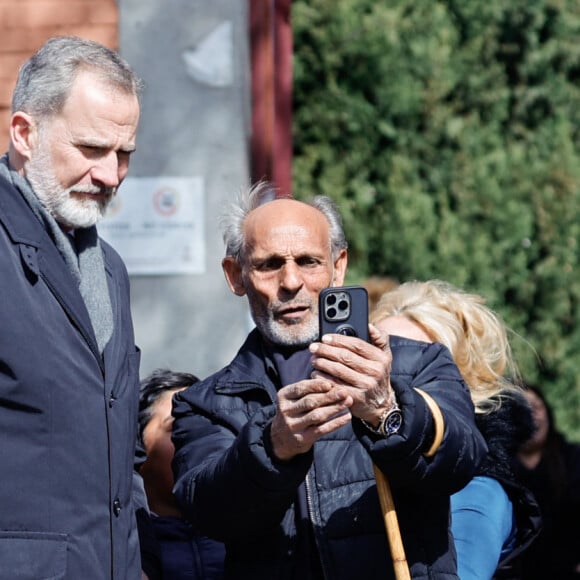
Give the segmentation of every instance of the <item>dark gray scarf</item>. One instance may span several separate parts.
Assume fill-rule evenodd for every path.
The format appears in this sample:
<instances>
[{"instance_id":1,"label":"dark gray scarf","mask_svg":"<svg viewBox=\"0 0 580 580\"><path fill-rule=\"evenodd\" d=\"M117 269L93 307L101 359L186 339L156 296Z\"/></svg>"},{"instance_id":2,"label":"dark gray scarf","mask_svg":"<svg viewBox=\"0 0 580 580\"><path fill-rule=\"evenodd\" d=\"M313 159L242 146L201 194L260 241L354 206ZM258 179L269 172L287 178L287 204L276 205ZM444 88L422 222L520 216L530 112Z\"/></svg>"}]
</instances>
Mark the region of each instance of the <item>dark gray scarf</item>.
<instances>
[{"instance_id":1,"label":"dark gray scarf","mask_svg":"<svg viewBox=\"0 0 580 580\"><path fill-rule=\"evenodd\" d=\"M87 308L101 354L112 335L114 323L103 258L96 227L85 228L75 230L74 239L65 233L43 205L32 189L27 180L9 167L7 153L0 158L0 173L20 191L35 215L51 237L76 281Z\"/></svg>"}]
</instances>

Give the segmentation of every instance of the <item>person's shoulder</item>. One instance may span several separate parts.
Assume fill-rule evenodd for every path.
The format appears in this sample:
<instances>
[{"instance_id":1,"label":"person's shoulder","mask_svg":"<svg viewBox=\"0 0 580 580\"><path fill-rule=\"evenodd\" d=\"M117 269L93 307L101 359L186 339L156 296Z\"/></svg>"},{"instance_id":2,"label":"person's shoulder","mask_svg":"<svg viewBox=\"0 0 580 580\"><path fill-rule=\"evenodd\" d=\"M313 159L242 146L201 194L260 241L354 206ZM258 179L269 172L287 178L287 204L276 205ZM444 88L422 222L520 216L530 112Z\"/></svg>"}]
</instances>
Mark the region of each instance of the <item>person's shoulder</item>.
<instances>
[{"instance_id":1,"label":"person's shoulder","mask_svg":"<svg viewBox=\"0 0 580 580\"><path fill-rule=\"evenodd\" d=\"M10 181L7 175L4 171L0 171L0 189L3 190L14 189L14 186Z\"/></svg>"},{"instance_id":2,"label":"person's shoulder","mask_svg":"<svg viewBox=\"0 0 580 580\"><path fill-rule=\"evenodd\" d=\"M439 387L441 396L454 397L452 393L445 393L451 384L461 386L462 398L466 394L469 399L469 391L451 354L445 346L435 342L431 343L410 339L391 336L390 343L392 354L392 360L391 377L401 382L417 386L429 384L433 388Z\"/></svg>"},{"instance_id":3,"label":"person's shoulder","mask_svg":"<svg viewBox=\"0 0 580 580\"><path fill-rule=\"evenodd\" d=\"M432 343L391 335L389 339L389 343L393 356L393 364L413 367L421 361L425 364L436 360L453 362L452 356L446 347L440 343L432 342Z\"/></svg>"},{"instance_id":4,"label":"person's shoulder","mask_svg":"<svg viewBox=\"0 0 580 580\"><path fill-rule=\"evenodd\" d=\"M502 483L492 476L484 475L475 475L463 489L455 493L467 496L479 498L477 504L489 506L500 503L506 506L510 501L509 496Z\"/></svg>"},{"instance_id":5,"label":"person's shoulder","mask_svg":"<svg viewBox=\"0 0 580 580\"><path fill-rule=\"evenodd\" d=\"M262 385L264 381L264 362L256 351L256 344L257 338L255 332L251 332L234 358L230 363L175 395L176 400L181 400L191 404L199 403L223 394L231 395L233 390L240 388L244 389L249 385Z\"/></svg>"},{"instance_id":6,"label":"person's shoulder","mask_svg":"<svg viewBox=\"0 0 580 580\"><path fill-rule=\"evenodd\" d=\"M27 203L14 185L10 182L0 173L0 222L7 230L12 240L34 243L38 236L37 232L42 231L38 221Z\"/></svg>"},{"instance_id":7,"label":"person's shoulder","mask_svg":"<svg viewBox=\"0 0 580 580\"><path fill-rule=\"evenodd\" d=\"M197 400L211 396L215 391L215 386L225 380L230 373L230 365L228 365L211 374L207 377L191 385L187 388L175 394L174 399L185 401L190 403Z\"/></svg>"},{"instance_id":8,"label":"person's shoulder","mask_svg":"<svg viewBox=\"0 0 580 580\"><path fill-rule=\"evenodd\" d=\"M410 351L409 352L415 351L419 353L431 352L434 353L443 352L444 354L448 354L448 349L443 344L436 342L428 342L405 337L392 334L389 338L389 343L392 350Z\"/></svg>"},{"instance_id":9,"label":"person's shoulder","mask_svg":"<svg viewBox=\"0 0 580 580\"><path fill-rule=\"evenodd\" d=\"M426 342L400 336L394 334L389 336L389 344L392 349L414 349L420 351L422 351L431 346L433 343Z\"/></svg>"}]
</instances>

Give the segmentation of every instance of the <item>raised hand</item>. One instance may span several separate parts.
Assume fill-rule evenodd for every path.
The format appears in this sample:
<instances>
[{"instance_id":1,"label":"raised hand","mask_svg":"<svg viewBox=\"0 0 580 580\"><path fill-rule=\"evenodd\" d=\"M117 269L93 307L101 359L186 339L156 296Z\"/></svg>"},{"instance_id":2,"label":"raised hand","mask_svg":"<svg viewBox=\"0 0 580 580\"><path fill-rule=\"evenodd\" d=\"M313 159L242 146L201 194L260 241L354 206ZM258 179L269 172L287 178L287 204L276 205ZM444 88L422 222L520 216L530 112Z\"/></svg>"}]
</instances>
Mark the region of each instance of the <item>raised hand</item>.
<instances>
[{"instance_id":1,"label":"raised hand","mask_svg":"<svg viewBox=\"0 0 580 580\"><path fill-rule=\"evenodd\" d=\"M394 395L390 383L390 372L392 361L392 356L388 343L388 338L373 326L369 324L369 331L372 344L358 338L329 333L323 337L321 342L312 344L309 349L313 355L311 362L315 370L311 377L330 380L336 389L344 389L352 397L353 403L350 409L351 413L373 425L377 424L382 413L394 404Z\"/></svg>"},{"instance_id":2,"label":"raised hand","mask_svg":"<svg viewBox=\"0 0 580 580\"><path fill-rule=\"evenodd\" d=\"M348 410L353 402L352 396L345 389L335 387L332 381L316 378L301 381L284 387L278 392L277 411L271 426L271 440L274 453L279 460L288 460L296 455L307 452L318 438L340 428L352 419Z\"/></svg>"}]
</instances>

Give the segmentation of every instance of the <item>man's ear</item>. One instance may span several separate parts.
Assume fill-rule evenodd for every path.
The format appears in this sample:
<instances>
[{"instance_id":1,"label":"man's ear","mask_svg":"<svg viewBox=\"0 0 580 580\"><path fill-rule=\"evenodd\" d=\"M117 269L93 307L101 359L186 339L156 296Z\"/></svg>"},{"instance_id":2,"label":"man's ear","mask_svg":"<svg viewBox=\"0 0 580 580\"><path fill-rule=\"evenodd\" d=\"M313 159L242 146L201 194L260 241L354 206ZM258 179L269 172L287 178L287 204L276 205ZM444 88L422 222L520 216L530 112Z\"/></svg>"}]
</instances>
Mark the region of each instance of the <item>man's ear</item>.
<instances>
[{"instance_id":1,"label":"man's ear","mask_svg":"<svg viewBox=\"0 0 580 580\"><path fill-rule=\"evenodd\" d=\"M36 124L33 121L31 116L21 111L17 111L12 115L9 128L11 143L15 151L23 158L29 160L31 156L31 152L37 143L38 139L38 132Z\"/></svg>"},{"instance_id":2,"label":"man's ear","mask_svg":"<svg viewBox=\"0 0 580 580\"><path fill-rule=\"evenodd\" d=\"M342 249L333 264L334 268L333 275L333 279L331 283L332 286L343 286L346 273L348 258L346 249Z\"/></svg>"},{"instance_id":3,"label":"man's ear","mask_svg":"<svg viewBox=\"0 0 580 580\"><path fill-rule=\"evenodd\" d=\"M238 296L242 296L246 294L246 290L243 282L242 269L237 260L229 256L222 259L222 267L227 282L232 292Z\"/></svg>"}]
</instances>

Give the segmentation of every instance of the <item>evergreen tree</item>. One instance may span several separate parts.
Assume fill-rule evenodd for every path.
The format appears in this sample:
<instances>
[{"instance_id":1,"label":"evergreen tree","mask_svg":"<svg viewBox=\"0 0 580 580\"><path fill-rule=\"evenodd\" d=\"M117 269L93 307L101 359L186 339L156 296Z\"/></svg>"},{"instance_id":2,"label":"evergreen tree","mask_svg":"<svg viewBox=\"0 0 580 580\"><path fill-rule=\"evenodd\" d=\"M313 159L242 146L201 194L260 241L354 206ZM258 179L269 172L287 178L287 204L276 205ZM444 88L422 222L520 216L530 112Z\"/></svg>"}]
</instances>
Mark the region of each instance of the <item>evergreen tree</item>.
<instances>
[{"instance_id":1,"label":"evergreen tree","mask_svg":"<svg viewBox=\"0 0 580 580\"><path fill-rule=\"evenodd\" d=\"M340 204L350 245L351 282L360 282L370 275L388 275L402 280L440 278L484 295L516 333L512 341L524 378L543 385L557 412L559 425L575 438L580 438L580 277L578 273L580 181L580 4L570 0L456 0L421 2L414 0L294 0L292 7L294 38L294 189L298 197L320 192L331 196Z\"/></svg>"}]
</instances>

